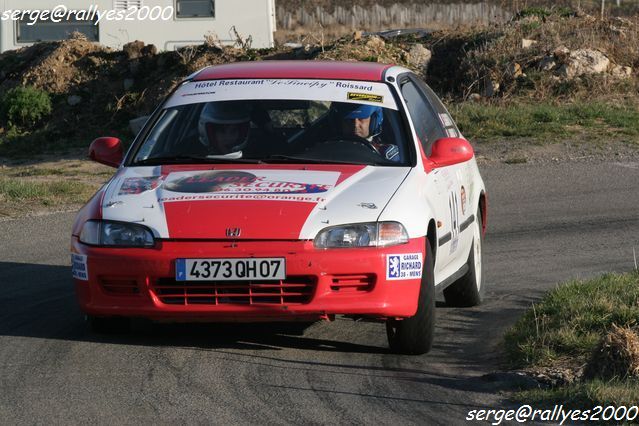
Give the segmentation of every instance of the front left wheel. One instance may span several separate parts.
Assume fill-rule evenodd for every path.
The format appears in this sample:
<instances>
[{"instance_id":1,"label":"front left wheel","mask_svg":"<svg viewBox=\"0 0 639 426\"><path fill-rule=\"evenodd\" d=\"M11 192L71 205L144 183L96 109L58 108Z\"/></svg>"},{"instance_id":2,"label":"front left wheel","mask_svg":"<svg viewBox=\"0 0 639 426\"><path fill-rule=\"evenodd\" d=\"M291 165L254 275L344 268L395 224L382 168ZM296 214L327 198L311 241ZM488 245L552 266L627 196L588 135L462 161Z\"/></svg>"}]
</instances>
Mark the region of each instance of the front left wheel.
<instances>
[{"instance_id":1,"label":"front left wheel","mask_svg":"<svg viewBox=\"0 0 639 426\"><path fill-rule=\"evenodd\" d=\"M434 338L435 314L434 262L430 245L426 244L426 255L424 261L417 311L414 316L402 320L390 319L386 322L387 335L390 349L396 353L411 355L418 355L426 353L431 349Z\"/></svg>"}]
</instances>

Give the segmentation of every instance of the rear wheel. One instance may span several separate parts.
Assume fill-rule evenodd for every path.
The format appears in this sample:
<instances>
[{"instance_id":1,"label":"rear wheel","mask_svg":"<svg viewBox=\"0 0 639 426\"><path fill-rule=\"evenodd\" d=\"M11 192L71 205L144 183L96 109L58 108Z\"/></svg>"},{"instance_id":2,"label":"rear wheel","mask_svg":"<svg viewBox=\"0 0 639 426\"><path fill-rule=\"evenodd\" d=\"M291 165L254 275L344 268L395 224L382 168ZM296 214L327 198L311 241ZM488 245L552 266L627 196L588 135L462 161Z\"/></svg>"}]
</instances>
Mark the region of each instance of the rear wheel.
<instances>
[{"instance_id":1,"label":"rear wheel","mask_svg":"<svg viewBox=\"0 0 639 426\"><path fill-rule=\"evenodd\" d=\"M128 333L131 328L131 323L129 318L119 317L103 317L87 316L87 320L92 331L99 334L121 334Z\"/></svg>"},{"instance_id":2,"label":"rear wheel","mask_svg":"<svg viewBox=\"0 0 639 426\"><path fill-rule=\"evenodd\" d=\"M417 310L416 314L412 317L401 320L389 319L386 324L389 346L393 352L412 355L417 355L426 353L431 349L434 336L435 314L435 300L433 260L432 251L429 244L426 244L427 248L424 262Z\"/></svg>"},{"instance_id":3,"label":"rear wheel","mask_svg":"<svg viewBox=\"0 0 639 426\"><path fill-rule=\"evenodd\" d=\"M473 240L470 253L467 261L468 269L467 273L462 277L443 291L444 297L448 306L469 307L478 305L482 302L484 294L484 286L482 280L482 222L481 211L478 209L476 219L473 225Z\"/></svg>"}]
</instances>

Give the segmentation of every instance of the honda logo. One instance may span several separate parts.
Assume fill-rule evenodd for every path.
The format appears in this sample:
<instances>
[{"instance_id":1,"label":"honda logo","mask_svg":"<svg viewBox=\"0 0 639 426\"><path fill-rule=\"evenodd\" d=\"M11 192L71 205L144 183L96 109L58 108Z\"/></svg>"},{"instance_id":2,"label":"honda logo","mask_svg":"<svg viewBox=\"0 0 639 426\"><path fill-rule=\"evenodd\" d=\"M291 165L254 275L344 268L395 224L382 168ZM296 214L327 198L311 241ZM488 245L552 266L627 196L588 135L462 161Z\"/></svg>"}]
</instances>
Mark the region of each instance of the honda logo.
<instances>
[{"instance_id":1,"label":"honda logo","mask_svg":"<svg viewBox=\"0 0 639 426\"><path fill-rule=\"evenodd\" d=\"M239 237L241 233L241 228L227 228L226 231L226 236L229 237Z\"/></svg>"}]
</instances>

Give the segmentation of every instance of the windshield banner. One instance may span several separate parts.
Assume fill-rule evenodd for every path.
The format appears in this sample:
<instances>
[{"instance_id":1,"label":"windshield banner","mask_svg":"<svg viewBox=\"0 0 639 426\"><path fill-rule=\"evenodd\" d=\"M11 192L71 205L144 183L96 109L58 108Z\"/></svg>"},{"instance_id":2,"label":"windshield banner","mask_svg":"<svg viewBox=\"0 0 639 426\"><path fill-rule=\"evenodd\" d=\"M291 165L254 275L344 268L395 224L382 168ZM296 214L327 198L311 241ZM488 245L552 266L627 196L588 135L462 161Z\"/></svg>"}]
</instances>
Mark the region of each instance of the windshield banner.
<instances>
[{"instance_id":1,"label":"windshield banner","mask_svg":"<svg viewBox=\"0 0 639 426\"><path fill-rule=\"evenodd\" d=\"M165 105L166 108L189 104L218 101L266 99L271 100L283 100L287 99L338 102L346 102L373 105L397 110L397 106L388 86L384 83L356 81L330 80L272 79L233 79L229 80L216 80L189 82L182 85Z\"/></svg>"}]
</instances>

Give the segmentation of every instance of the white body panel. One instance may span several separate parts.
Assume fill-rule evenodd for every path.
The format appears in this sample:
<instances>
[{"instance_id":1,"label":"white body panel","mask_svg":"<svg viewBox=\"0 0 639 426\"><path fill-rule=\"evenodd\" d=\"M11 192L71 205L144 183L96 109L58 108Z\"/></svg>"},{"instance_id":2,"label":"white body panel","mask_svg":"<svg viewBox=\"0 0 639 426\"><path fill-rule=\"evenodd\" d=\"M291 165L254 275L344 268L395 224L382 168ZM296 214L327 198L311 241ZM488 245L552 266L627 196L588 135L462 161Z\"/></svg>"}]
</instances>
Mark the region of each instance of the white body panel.
<instances>
[{"instance_id":1,"label":"white body panel","mask_svg":"<svg viewBox=\"0 0 639 426\"><path fill-rule=\"evenodd\" d=\"M328 194L326 202L318 204L307 220L300 234L300 239L313 239L323 228L343 224L377 221L384 208L404 179L410 169L406 168L386 168L369 166L349 178ZM407 229L410 238L422 236L426 233L419 233L419 228Z\"/></svg>"},{"instance_id":2,"label":"white body panel","mask_svg":"<svg viewBox=\"0 0 639 426\"><path fill-rule=\"evenodd\" d=\"M215 0L215 17L177 18L175 12L176 5L175 0L142 0L142 6L154 7L158 6L162 8L173 7L174 12L169 20L110 20L102 19L99 23L99 44L118 49L128 42L140 40L148 44L153 44L160 50L171 50L188 45L202 44L206 34L214 33L223 44L232 45L237 40L231 29L234 26L243 38L252 37L252 47L265 48L273 46L273 33L275 29L274 0L244 0L240 3L229 0ZM37 0L26 2L22 0L0 0L0 12L12 10L51 10L62 3L69 10L88 10L90 5L95 5L101 11L115 10L115 2L111 0L94 0L90 2L83 0ZM12 20L0 20L0 52L16 49L29 45L31 43L18 43L17 36L16 22Z\"/></svg>"},{"instance_id":3,"label":"white body panel","mask_svg":"<svg viewBox=\"0 0 639 426\"><path fill-rule=\"evenodd\" d=\"M436 230L436 246L435 279L437 286L464 266L469 256L472 242L472 225L461 231L459 226L472 215L476 215L481 194L485 191L484 183L479 173L475 157L464 163L435 169L426 174L422 157L417 155L417 165L398 193L389 204L388 210L380 216L380 220L398 220L392 218L401 214L409 233L413 230L422 235L426 234L429 221L434 220L436 224L442 224ZM387 81L391 82L399 94L398 76L411 70L395 65L386 72ZM419 152L418 139L412 122L408 120L415 148ZM450 240L440 245L440 240L447 235L451 236ZM462 186L464 190L466 199L462 210ZM408 111L404 100L400 97L403 110Z\"/></svg>"}]
</instances>

